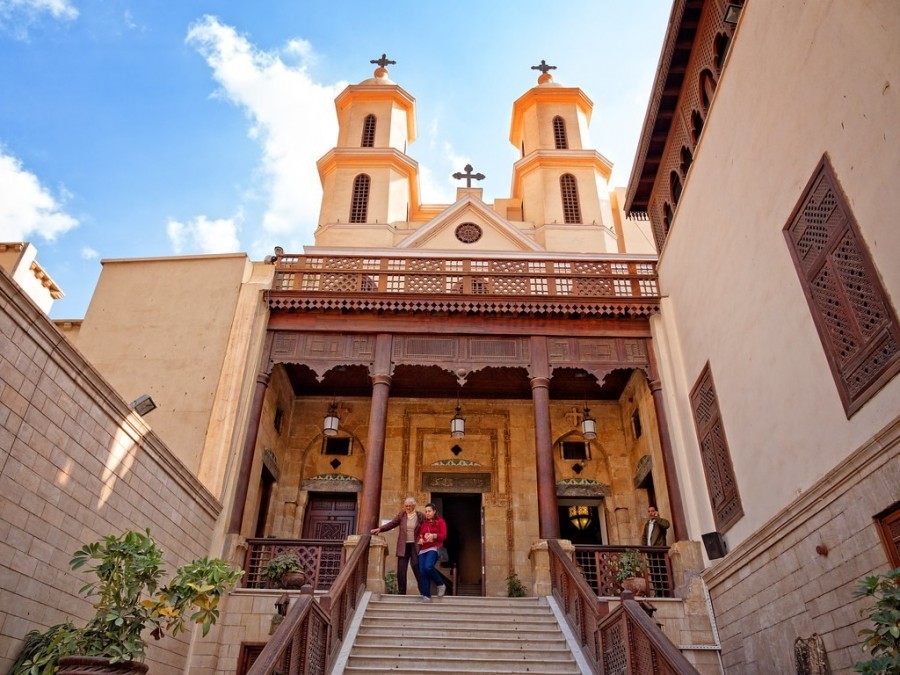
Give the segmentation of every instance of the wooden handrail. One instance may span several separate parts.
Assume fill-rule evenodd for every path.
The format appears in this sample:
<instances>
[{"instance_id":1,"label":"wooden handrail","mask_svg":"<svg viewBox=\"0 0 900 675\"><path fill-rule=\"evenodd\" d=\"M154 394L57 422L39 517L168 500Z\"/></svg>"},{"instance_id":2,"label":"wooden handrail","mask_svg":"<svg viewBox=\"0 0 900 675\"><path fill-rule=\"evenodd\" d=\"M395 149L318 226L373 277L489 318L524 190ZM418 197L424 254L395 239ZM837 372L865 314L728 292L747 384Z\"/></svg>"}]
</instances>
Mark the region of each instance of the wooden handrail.
<instances>
[{"instance_id":1,"label":"wooden handrail","mask_svg":"<svg viewBox=\"0 0 900 675\"><path fill-rule=\"evenodd\" d=\"M300 596L289 610L285 618L250 669L247 675L271 675L276 672L292 675L324 675L329 672L345 635L346 626L365 586L371 534L360 535L358 544L329 591L316 602L313 597L311 586L305 586Z\"/></svg>"},{"instance_id":2,"label":"wooden handrail","mask_svg":"<svg viewBox=\"0 0 900 675\"><path fill-rule=\"evenodd\" d=\"M697 671L634 598L633 592L625 591L622 595L621 605L608 615L599 626L602 650L601 672L615 672L642 674L649 673L673 673L677 675L700 675Z\"/></svg>"}]
</instances>

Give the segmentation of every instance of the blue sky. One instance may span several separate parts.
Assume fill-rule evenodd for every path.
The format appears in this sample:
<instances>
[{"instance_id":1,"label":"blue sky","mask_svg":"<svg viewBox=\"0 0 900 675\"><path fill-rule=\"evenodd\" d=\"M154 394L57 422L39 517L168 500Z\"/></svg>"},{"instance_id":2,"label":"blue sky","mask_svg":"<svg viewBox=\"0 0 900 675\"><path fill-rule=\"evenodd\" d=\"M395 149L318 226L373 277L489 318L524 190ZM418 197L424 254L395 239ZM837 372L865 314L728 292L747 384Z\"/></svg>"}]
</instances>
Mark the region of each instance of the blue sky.
<instances>
[{"instance_id":1,"label":"blue sky","mask_svg":"<svg viewBox=\"0 0 900 675\"><path fill-rule=\"evenodd\" d=\"M424 202L450 203L456 184L449 176L468 162L488 177L482 183L486 200L508 196L516 150L508 141L512 102L537 82L532 66L546 58L560 84L581 87L593 101L592 136L594 147L614 162L613 185L627 182L672 0L571 0L567 3L401 0L392 3L218 0L0 0L0 241L32 241L38 249L38 260L66 294L51 311L55 318L82 318L101 269L100 259L243 251L260 260L277 244L292 252L312 243L321 193L314 162L337 141L333 98L347 85L372 77L370 61L385 53L396 62L389 77L416 98L418 138L407 151L420 165Z\"/></svg>"}]
</instances>

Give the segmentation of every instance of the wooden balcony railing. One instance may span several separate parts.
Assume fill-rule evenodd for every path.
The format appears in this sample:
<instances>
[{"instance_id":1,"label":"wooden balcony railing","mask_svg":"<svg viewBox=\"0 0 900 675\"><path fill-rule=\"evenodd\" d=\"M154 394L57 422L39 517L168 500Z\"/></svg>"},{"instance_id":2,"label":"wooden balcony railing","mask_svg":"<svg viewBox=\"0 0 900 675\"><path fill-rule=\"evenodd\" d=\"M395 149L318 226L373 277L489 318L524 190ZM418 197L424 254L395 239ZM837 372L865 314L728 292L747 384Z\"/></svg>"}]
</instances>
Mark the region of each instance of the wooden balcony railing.
<instances>
[{"instance_id":1,"label":"wooden balcony railing","mask_svg":"<svg viewBox=\"0 0 900 675\"><path fill-rule=\"evenodd\" d=\"M656 261L652 259L562 260L556 259L454 259L443 257L414 257L310 256L281 254L277 257L273 292L300 292L306 294L363 294L370 293L407 295L476 295L552 299L658 299Z\"/></svg>"},{"instance_id":2,"label":"wooden balcony railing","mask_svg":"<svg viewBox=\"0 0 900 675\"><path fill-rule=\"evenodd\" d=\"M287 615L250 669L247 675L271 675L278 673L285 675L323 675L330 672L345 636L348 625L365 588L371 535L362 535L354 551L327 593L316 601L309 586L288 611Z\"/></svg>"},{"instance_id":3,"label":"wooden balcony railing","mask_svg":"<svg viewBox=\"0 0 900 675\"><path fill-rule=\"evenodd\" d=\"M633 598L630 593L623 594L621 605L610 614L607 601L601 600L585 580L579 569L555 540L549 540L548 544L553 595L559 603L573 632L579 641L584 655L594 673L608 675L697 674L693 667Z\"/></svg>"},{"instance_id":4,"label":"wooden balcony railing","mask_svg":"<svg viewBox=\"0 0 900 675\"><path fill-rule=\"evenodd\" d=\"M293 551L297 554L307 575L307 581L314 590L327 590L331 588L341 569L344 554L343 542L331 540L307 540L264 538L250 538L248 542L245 565L244 587L254 589L271 588L264 574L264 568L271 559L284 553Z\"/></svg>"},{"instance_id":5,"label":"wooden balcony railing","mask_svg":"<svg viewBox=\"0 0 900 675\"><path fill-rule=\"evenodd\" d=\"M622 587L616 580L615 564L619 557L625 550L638 548L645 562L647 570L645 576L648 582L648 595L652 597L670 598L674 596L671 566L668 553L668 547L636 547L575 545L575 562L587 582L599 597L618 597L622 592Z\"/></svg>"}]
</instances>

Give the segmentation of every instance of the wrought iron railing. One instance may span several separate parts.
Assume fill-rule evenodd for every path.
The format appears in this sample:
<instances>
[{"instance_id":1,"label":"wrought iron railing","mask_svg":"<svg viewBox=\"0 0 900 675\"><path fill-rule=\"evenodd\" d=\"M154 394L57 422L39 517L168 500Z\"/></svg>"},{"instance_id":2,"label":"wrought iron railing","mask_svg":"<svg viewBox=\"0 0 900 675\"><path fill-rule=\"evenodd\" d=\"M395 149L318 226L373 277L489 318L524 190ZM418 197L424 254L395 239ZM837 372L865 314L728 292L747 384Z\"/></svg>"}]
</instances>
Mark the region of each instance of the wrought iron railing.
<instances>
[{"instance_id":1,"label":"wrought iron railing","mask_svg":"<svg viewBox=\"0 0 900 675\"><path fill-rule=\"evenodd\" d=\"M616 581L615 565L622 553L630 549L637 549L646 563L645 577L648 583L648 593L649 597L669 598L673 597L672 570L667 547L636 547L575 545L575 561L585 579L597 595L603 597L618 597L622 592L621 584Z\"/></svg>"},{"instance_id":2,"label":"wrought iron railing","mask_svg":"<svg viewBox=\"0 0 900 675\"><path fill-rule=\"evenodd\" d=\"M361 535L354 551L327 593L316 601L313 597L309 588L294 601L285 618L250 669L247 675L323 675L330 672L346 634L347 627L365 588L371 535Z\"/></svg>"},{"instance_id":3,"label":"wrought iron railing","mask_svg":"<svg viewBox=\"0 0 900 675\"><path fill-rule=\"evenodd\" d=\"M602 651L602 667L598 672L607 675L645 675L658 674L700 675L694 667L665 635L660 628L634 598L633 594L627 591L622 594L621 604L600 623L600 643Z\"/></svg>"},{"instance_id":4,"label":"wrought iron railing","mask_svg":"<svg viewBox=\"0 0 900 675\"><path fill-rule=\"evenodd\" d=\"M585 580L579 569L556 540L548 540L550 560L552 591L582 649L583 654L594 673L606 675L638 675L673 674L698 675L694 668L628 592L622 594L622 604L610 614L608 602L600 599Z\"/></svg>"},{"instance_id":5,"label":"wrought iron railing","mask_svg":"<svg viewBox=\"0 0 900 675\"><path fill-rule=\"evenodd\" d=\"M655 260L614 258L589 260L468 258L383 256L379 257L349 256L310 256L281 254L277 257L273 292L296 291L307 293L377 293L407 295L455 295L520 296L536 298L659 298Z\"/></svg>"},{"instance_id":6,"label":"wrought iron railing","mask_svg":"<svg viewBox=\"0 0 900 675\"><path fill-rule=\"evenodd\" d=\"M284 553L293 552L297 554L307 575L307 581L314 590L329 590L340 572L343 561L344 549L342 541L328 540L307 540L264 538L250 538L248 542L245 564L244 588L259 589L271 587L264 573L265 566L273 558Z\"/></svg>"}]
</instances>

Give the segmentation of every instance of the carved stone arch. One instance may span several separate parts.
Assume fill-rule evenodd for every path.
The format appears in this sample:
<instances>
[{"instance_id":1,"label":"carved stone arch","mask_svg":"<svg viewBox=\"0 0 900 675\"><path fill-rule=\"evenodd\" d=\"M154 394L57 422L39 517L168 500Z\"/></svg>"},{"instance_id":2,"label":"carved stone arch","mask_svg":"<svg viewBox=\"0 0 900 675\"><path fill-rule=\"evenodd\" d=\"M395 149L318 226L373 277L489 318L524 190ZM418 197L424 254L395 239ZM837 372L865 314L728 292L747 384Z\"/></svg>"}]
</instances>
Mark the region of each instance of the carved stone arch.
<instances>
[{"instance_id":1,"label":"carved stone arch","mask_svg":"<svg viewBox=\"0 0 900 675\"><path fill-rule=\"evenodd\" d=\"M590 457L587 461L601 461L607 477L611 482L612 478L612 472L608 454L599 438L589 441L583 438L580 427L576 426L554 439L552 448L557 457L561 458L562 443L567 439L578 440L582 440L590 446Z\"/></svg>"},{"instance_id":2,"label":"carved stone arch","mask_svg":"<svg viewBox=\"0 0 900 675\"><path fill-rule=\"evenodd\" d=\"M310 465L311 461L315 459L321 451L324 441L325 436L320 432L313 436L311 440L304 446L299 455L300 465L299 478L301 485L309 475L314 473L315 469L311 470ZM351 438L354 455L366 455L366 450L365 445L361 437L354 431L361 431L364 438L367 431L367 426L361 425L351 432L344 431L339 433L338 437L347 437Z\"/></svg>"}]
</instances>

